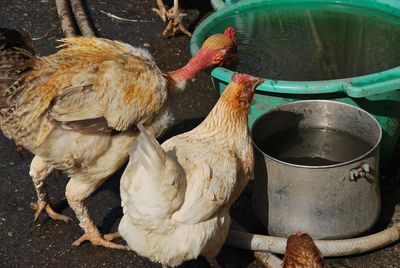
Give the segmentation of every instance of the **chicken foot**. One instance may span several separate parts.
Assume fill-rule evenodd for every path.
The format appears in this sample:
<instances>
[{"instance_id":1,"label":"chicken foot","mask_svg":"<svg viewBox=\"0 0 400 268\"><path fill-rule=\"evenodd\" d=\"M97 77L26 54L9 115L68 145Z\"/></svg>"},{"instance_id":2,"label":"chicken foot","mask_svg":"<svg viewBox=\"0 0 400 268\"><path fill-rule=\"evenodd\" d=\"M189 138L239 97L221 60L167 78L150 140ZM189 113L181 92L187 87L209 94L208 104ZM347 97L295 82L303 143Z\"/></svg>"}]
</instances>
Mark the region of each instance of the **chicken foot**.
<instances>
[{"instance_id":1,"label":"chicken foot","mask_svg":"<svg viewBox=\"0 0 400 268\"><path fill-rule=\"evenodd\" d=\"M113 232L115 233L111 233L104 235L104 239L108 241L111 241L121 237L120 233L118 232Z\"/></svg>"},{"instance_id":2,"label":"chicken foot","mask_svg":"<svg viewBox=\"0 0 400 268\"><path fill-rule=\"evenodd\" d=\"M85 234L83 235L72 244L74 246L79 246L85 241L90 241L93 245L97 245L102 246L108 248L115 249L130 250L127 246L111 242L103 238L100 233L98 229L90 217L87 209L84 205L83 202L70 200L67 198L71 208L75 211L77 217L80 223L81 228L85 230Z\"/></svg>"},{"instance_id":3,"label":"chicken foot","mask_svg":"<svg viewBox=\"0 0 400 268\"><path fill-rule=\"evenodd\" d=\"M35 210L34 221L36 221L41 213L45 210L49 217L54 220L59 220L68 222L73 220L69 217L55 212L49 203L49 200L47 192L47 186L45 181L48 176L53 170L54 168L50 165L44 162L39 156L35 156L32 161L30 167L30 171L29 173L31 177L36 190L37 194L38 201L35 203L31 203L31 208Z\"/></svg>"},{"instance_id":4,"label":"chicken foot","mask_svg":"<svg viewBox=\"0 0 400 268\"><path fill-rule=\"evenodd\" d=\"M183 26L181 19L188 14L178 12L180 11L179 10L179 2L178 0L174 0L174 4L172 8L167 11L164 4L162 0L156 0L158 5L158 9L156 8L151 9L158 14L161 18L167 25L163 33L164 36L172 36L176 35L177 32L180 31L189 37L191 37L191 33Z\"/></svg>"},{"instance_id":5,"label":"chicken foot","mask_svg":"<svg viewBox=\"0 0 400 268\"><path fill-rule=\"evenodd\" d=\"M94 223L90 216L86 207L83 202L97 187L97 184L87 184L82 181L78 181L73 178L67 183L66 197L69 204L75 213L77 218L79 222L80 227L84 230L84 234L71 245L75 246L79 246L85 241L90 241L93 245L97 245L113 249L129 250L128 246L115 243L107 240L102 237L97 227Z\"/></svg>"}]
</instances>

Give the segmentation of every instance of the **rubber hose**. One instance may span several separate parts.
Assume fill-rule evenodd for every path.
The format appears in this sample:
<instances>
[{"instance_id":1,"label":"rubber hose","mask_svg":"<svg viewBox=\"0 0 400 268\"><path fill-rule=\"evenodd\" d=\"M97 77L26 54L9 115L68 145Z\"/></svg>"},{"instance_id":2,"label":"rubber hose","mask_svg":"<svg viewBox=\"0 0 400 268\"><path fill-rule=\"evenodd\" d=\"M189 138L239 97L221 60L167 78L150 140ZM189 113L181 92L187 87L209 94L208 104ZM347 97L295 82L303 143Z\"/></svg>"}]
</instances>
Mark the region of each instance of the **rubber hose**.
<instances>
[{"instance_id":1,"label":"rubber hose","mask_svg":"<svg viewBox=\"0 0 400 268\"><path fill-rule=\"evenodd\" d=\"M383 231L370 235L358 238L338 240L315 240L314 242L321 252L323 256L327 257L344 256L359 254L369 252L386 246L400 240L400 224L397 224ZM287 238L260 235L237 231L230 231L227 240L228 245L244 249L258 251L266 251L279 254L285 254Z\"/></svg>"},{"instance_id":2,"label":"rubber hose","mask_svg":"<svg viewBox=\"0 0 400 268\"><path fill-rule=\"evenodd\" d=\"M254 251L254 256L264 267L271 268L281 268L282 266L283 261L272 253L263 251ZM246 229L233 219L231 219L231 230L237 230L242 232L246 232Z\"/></svg>"}]
</instances>

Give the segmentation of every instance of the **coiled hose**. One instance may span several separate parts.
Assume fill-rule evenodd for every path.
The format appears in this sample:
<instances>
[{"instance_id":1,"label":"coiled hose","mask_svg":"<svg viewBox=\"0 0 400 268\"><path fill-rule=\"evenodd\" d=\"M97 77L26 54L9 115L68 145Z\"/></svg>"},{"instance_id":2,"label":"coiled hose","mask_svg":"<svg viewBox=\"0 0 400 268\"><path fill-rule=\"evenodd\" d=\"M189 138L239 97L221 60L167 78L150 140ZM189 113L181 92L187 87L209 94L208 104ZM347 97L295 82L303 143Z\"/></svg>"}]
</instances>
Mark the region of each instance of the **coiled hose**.
<instances>
[{"instance_id":1,"label":"coiled hose","mask_svg":"<svg viewBox=\"0 0 400 268\"><path fill-rule=\"evenodd\" d=\"M337 240L315 240L314 242L321 252L323 256L328 257L347 256L365 253L385 247L400 240L400 204L395 206L395 210L389 228L377 233L370 235L357 238ZM226 243L231 246L254 251L254 257L266 267L271 268L278 268L282 267L282 260L273 254L276 253L281 254L285 254L287 238L260 235L248 233L245 228L232 219L231 229L227 239Z\"/></svg>"},{"instance_id":2,"label":"coiled hose","mask_svg":"<svg viewBox=\"0 0 400 268\"><path fill-rule=\"evenodd\" d=\"M323 256L330 257L341 256L345 256L369 252L383 247L398 241L400 240L400 224L397 224L389 228L374 234L358 238L338 240L316 240L314 241L316 245L320 250ZM286 247L286 238L260 235L248 233L240 231L230 231L227 241L228 245L244 249L258 251L265 251L273 253L284 254Z\"/></svg>"}]
</instances>

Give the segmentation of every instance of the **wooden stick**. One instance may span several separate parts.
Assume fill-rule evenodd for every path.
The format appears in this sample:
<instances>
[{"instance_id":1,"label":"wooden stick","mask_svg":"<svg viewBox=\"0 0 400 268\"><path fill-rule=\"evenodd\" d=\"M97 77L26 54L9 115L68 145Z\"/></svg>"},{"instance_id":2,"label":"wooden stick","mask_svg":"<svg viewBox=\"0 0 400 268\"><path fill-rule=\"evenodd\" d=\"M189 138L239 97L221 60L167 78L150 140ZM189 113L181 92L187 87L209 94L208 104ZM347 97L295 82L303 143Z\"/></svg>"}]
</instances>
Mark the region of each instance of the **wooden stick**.
<instances>
[{"instance_id":1,"label":"wooden stick","mask_svg":"<svg viewBox=\"0 0 400 268\"><path fill-rule=\"evenodd\" d=\"M55 0L58 15L61 23L61 27L63 32L66 37L73 36L77 35L77 34L74 27L73 17L71 13L70 14L69 4L68 0Z\"/></svg>"},{"instance_id":2,"label":"wooden stick","mask_svg":"<svg viewBox=\"0 0 400 268\"><path fill-rule=\"evenodd\" d=\"M70 0L71 7L73 12L79 28L81 32L82 36L95 36L94 32L85 13L81 0Z\"/></svg>"}]
</instances>

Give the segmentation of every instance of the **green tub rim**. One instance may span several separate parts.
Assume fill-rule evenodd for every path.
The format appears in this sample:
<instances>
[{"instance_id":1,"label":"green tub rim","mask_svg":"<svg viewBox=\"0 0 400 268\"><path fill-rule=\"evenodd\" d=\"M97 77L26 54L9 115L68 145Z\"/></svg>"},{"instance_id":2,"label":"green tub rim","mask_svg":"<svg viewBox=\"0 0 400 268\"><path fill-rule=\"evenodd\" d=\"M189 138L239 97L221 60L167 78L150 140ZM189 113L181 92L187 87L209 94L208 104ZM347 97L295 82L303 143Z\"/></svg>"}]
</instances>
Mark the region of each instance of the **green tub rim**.
<instances>
[{"instance_id":1,"label":"green tub rim","mask_svg":"<svg viewBox=\"0 0 400 268\"><path fill-rule=\"evenodd\" d=\"M353 98L362 98L368 96L392 91L400 89L400 66L380 72L355 77L316 81L296 81L276 80L266 79L263 84L257 87L257 91L266 92L290 94L318 94L342 92ZM196 29L193 34L190 44L190 49L193 56L198 51L202 43L206 38L208 33L212 28L226 17L247 9L268 5L273 6L279 6L285 3L332 3L350 6L367 8L380 11L389 15L399 17L400 22L400 1L392 0L247 0L222 8L203 21ZM212 77L226 83L229 83L234 72L228 69L221 67L217 67L210 70Z\"/></svg>"}]
</instances>

